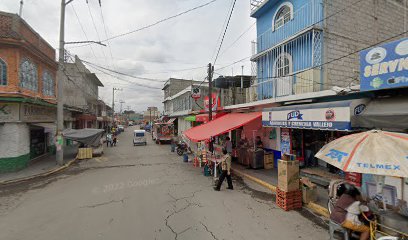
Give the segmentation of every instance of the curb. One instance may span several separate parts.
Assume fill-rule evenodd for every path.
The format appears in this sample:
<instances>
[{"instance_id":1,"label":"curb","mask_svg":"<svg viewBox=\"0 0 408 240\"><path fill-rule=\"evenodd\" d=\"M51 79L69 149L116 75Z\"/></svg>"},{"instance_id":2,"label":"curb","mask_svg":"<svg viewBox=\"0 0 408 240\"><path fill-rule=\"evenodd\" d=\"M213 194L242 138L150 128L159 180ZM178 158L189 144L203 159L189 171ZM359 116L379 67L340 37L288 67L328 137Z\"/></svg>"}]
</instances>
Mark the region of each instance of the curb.
<instances>
[{"instance_id":1,"label":"curb","mask_svg":"<svg viewBox=\"0 0 408 240\"><path fill-rule=\"evenodd\" d=\"M242 172L233 168L230 169L235 173L240 176L248 179L270 190L274 193L276 193L276 186L273 185L266 182L262 180ZM305 208L310 210L317 214L327 218L329 218L329 213L327 209L313 202L310 202L304 205Z\"/></svg>"},{"instance_id":2,"label":"curb","mask_svg":"<svg viewBox=\"0 0 408 240\"><path fill-rule=\"evenodd\" d=\"M74 159L68 162L62 166L49 170L49 171L33 175L32 176L15 179L10 180L0 181L0 185L4 185L22 182L24 181L31 180L36 178L45 177L53 174L66 169L72 165L72 164L78 160L77 158Z\"/></svg>"}]
</instances>

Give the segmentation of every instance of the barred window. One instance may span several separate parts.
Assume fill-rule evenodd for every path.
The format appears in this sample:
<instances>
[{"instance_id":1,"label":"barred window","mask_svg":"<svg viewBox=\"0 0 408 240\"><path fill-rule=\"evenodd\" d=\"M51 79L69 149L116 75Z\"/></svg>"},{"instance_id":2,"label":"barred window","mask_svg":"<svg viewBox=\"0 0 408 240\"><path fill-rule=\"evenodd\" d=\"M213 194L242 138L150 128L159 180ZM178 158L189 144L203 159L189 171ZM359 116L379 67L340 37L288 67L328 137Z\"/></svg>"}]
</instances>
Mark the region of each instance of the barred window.
<instances>
[{"instance_id":1,"label":"barred window","mask_svg":"<svg viewBox=\"0 0 408 240\"><path fill-rule=\"evenodd\" d=\"M45 70L43 73L42 79L43 83L43 95L48 96L55 96L54 80L52 76L49 71Z\"/></svg>"},{"instance_id":2,"label":"barred window","mask_svg":"<svg viewBox=\"0 0 408 240\"><path fill-rule=\"evenodd\" d=\"M5 62L1 58L0 60L0 85L7 85L7 66Z\"/></svg>"},{"instance_id":3,"label":"barred window","mask_svg":"<svg viewBox=\"0 0 408 240\"><path fill-rule=\"evenodd\" d=\"M36 65L29 60L28 59L24 59L21 61L19 74L20 82L21 87L24 88L34 91L38 91L38 76L37 69Z\"/></svg>"}]
</instances>

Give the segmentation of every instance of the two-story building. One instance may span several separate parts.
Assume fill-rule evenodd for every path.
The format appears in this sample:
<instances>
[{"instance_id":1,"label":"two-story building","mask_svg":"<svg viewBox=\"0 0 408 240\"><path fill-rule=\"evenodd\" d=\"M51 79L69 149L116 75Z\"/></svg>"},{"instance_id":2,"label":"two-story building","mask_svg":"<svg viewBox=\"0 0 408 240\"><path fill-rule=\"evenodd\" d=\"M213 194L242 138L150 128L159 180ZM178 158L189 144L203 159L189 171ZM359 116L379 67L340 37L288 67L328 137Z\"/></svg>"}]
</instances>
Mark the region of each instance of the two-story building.
<instances>
[{"instance_id":1,"label":"two-story building","mask_svg":"<svg viewBox=\"0 0 408 240\"><path fill-rule=\"evenodd\" d=\"M251 0L252 11L251 16L257 20L257 38L253 43L253 55L251 60L256 63L256 74L257 79L255 85L257 99L261 100L328 90L335 86L346 87L359 84L359 63L358 52L363 49L385 40L390 41L394 37L400 37L407 22L404 12L399 10L398 6L403 7L401 1L370 0L366 1L336 0L332 1L316 0Z\"/></svg>"},{"instance_id":2,"label":"two-story building","mask_svg":"<svg viewBox=\"0 0 408 240\"><path fill-rule=\"evenodd\" d=\"M73 128L77 129L88 128L97 128L99 126L97 117L102 117L102 118L99 118L99 122L108 121L103 119L101 105L99 101L99 87L103 87L103 85L95 74L89 71L79 58L76 55L73 62L66 62L63 69L64 93L63 100L65 109L70 110L64 112L64 122L65 128ZM99 111L101 115L97 115Z\"/></svg>"},{"instance_id":3,"label":"two-story building","mask_svg":"<svg viewBox=\"0 0 408 240\"><path fill-rule=\"evenodd\" d=\"M55 49L49 44L21 18L15 14L0 12L0 172L16 171L25 167L35 158L53 150L55 145L54 140L56 125L56 78L57 64L55 60Z\"/></svg>"}]
</instances>

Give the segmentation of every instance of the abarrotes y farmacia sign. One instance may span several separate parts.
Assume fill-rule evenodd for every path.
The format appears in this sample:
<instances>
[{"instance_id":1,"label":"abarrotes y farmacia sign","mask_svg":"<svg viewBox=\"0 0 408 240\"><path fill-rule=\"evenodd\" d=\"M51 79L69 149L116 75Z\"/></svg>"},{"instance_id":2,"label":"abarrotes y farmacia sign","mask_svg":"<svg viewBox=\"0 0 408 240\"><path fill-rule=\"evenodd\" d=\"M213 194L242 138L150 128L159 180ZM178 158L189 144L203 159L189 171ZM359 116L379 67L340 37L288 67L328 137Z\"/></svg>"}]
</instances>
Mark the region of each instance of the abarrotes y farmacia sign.
<instances>
[{"instance_id":1,"label":"abarrotes y farmacia sign","mask_svg":"<svg viewBox=\"0 0 408 240\"><path fill-rule=\"evenodd\" d=\"M391 42L378 47L365 50L360 53L360 80L361 78L360 87L361 91L365 91L383 89L389 88L406 87L408 86L408 37L397 41Z\"/></svg>"}]
</instances>

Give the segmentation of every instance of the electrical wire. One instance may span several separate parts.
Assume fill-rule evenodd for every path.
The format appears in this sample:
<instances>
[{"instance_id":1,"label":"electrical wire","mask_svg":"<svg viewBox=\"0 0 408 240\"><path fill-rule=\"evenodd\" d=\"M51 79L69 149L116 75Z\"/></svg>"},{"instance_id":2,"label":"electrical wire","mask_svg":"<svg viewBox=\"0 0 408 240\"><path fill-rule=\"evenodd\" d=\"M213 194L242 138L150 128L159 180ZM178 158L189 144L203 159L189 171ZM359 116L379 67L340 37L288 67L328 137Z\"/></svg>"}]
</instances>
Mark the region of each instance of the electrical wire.
<instances>
[{"instance_id":1,"label":"electrical wire","mask_svg":"<svg viewBox=\"0 0 408 240\"><path fill-rule=\"evenodd\" d=\"M215 58L213 62L213 66L215 66L215 64L218 58L223 42L228 28L231 17L235 6L236 0L234 0L232 8L230 12L229 18L228 19L227 24L224 31L222 39Z\"/></svg>"},{"instance_id":2,"label":"electrical wire","mask_svg":"<svg viewBox=\"0 0 408 240\"><path fill-rule=\"evenodd\" d=\"M148 78L136 76L129 74L117 71L104 67L101 66L91 62L84 60L81 61L83 62L94 68L98 68L101 69L114 73L129 77L137 79L149 81L156 82L166 82L167 80L158 79Z\"/></svg>"},{"instance_id":3,"label":"electrical wire","mask_svg":"<svg viewBox=\"0 0 408 240\"><path fill-rule=\"evenodd\" d=\"M252 24L241 34L240 34L238 38L227 47L225 48L224 49L220 54L221 57L227 50L228 50L236 43L247 33L255 26L256 22Z\"/></svg>"}]
</instances>

